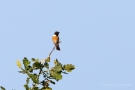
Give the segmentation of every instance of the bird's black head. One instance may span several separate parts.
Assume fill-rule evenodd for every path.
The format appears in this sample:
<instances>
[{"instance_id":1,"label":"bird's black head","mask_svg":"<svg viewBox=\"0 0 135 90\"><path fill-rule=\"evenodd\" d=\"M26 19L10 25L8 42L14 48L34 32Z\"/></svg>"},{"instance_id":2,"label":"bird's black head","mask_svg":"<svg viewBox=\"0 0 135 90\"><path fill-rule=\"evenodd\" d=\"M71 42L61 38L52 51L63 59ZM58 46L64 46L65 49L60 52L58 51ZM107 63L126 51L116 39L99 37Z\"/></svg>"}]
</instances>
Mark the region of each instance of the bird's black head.
<instances>
[{"instance_id":1,"label":"bird's black head","mask_svg":"<svg viewBox=\"0 0 135 90\"><path fill-rule=\"evenodd\" d=\"M57 36L58 36L60 32L56 31L54 34Z\"/></svg>"}]
</instances>

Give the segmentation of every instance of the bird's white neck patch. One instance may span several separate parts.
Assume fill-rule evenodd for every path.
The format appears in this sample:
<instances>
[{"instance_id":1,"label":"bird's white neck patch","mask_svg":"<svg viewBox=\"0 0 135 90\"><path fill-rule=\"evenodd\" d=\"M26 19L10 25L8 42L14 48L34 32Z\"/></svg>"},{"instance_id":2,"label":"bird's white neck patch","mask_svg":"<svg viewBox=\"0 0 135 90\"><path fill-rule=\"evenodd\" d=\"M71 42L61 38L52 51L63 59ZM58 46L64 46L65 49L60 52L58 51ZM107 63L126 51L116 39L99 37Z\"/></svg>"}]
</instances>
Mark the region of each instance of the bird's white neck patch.
<instances>
[{"instance_id":1,"label":"bird's white neck patch","mask_svg":"<svg viewBox=\"0 0 135 90\"><path fill-rule=\"evenodd\" d=\"M55 34L52 36L57 36Z\"/></svg>"}]
</instances>

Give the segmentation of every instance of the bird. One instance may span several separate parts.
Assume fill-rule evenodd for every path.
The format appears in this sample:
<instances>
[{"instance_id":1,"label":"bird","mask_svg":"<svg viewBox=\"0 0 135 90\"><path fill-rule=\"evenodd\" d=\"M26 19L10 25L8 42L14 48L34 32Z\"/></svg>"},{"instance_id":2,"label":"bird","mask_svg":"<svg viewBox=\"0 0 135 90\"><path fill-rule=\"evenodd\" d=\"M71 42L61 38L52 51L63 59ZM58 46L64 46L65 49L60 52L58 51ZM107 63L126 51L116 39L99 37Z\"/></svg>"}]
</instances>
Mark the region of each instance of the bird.
<instances>
[{"instance_id":1,"label":"bird","mask_svg":"<svg viewBox=\"0 0 135 90\"><path fill-rule=\"evenodd\" d=\"M56 50L60 51L59 42L59 33L61 33L57 31L53 33L55 34L52 36L52 40L56 48Z\"/></svg>"}]
</instances>

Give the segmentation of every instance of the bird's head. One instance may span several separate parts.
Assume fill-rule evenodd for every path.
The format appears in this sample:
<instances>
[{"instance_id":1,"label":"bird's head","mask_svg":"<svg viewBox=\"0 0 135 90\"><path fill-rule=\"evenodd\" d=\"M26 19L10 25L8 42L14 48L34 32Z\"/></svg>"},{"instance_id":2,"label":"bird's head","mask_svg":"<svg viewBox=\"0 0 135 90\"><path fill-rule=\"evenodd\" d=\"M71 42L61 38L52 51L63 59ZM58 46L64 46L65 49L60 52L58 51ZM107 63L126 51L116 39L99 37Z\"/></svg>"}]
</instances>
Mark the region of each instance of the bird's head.
<instances>
[{"instance_id":1,"label":"bird's head","mask_svg":"<svg viewBox=\"0 0 135 90\"><path fill-rule=\"evenodd\" d=\"M60 32L56 31L54 34L57 36L58 36Z\"/></svg>"}]
</instances>

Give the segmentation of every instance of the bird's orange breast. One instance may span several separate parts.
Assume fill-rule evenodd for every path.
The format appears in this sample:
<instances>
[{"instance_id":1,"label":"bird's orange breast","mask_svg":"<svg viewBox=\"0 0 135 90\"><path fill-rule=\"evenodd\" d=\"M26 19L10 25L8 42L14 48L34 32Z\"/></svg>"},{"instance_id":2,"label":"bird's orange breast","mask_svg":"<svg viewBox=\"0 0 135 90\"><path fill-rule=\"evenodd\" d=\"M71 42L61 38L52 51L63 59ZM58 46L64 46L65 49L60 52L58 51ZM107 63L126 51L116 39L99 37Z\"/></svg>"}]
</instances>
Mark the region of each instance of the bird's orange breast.
<instances>
[{"instance_id":1,"label":"bird's orange breast","mask_svg":"<svg viewBox=\"0 0 135 90\"><path fill-rule=\"evenodd\" d=\"M57 36L52 36L52 40L54 44L58 44L59 42L59 37Z\"/></svg>"}]
</instances>

